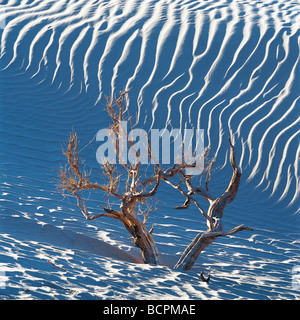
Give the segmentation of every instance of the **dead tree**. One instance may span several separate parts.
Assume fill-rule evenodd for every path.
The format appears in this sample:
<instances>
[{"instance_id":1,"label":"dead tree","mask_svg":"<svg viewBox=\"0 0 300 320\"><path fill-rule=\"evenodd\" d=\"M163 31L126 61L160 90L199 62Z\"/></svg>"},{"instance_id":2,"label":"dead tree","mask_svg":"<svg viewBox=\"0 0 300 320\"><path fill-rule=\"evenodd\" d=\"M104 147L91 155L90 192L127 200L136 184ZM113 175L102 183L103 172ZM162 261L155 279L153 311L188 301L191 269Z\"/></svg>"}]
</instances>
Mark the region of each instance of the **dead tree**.
<instances>
[{"instance_id":1,"label":"dead tree","mask_svg":"<svg viewBox=\"0 0 300 320\"><path fill-rule=\"evenodd\" d=\"M83 171L79 156L78 145L78 138L76 132L71 132L67 147L64 153L67 159L66 167L60 170L60 182L59 187L62 193L71 193L76 197L78 206L86 219L91 220L101 217L108 217L121 221L125 228L132 236L134 245L140 249L144 263L159 264L159 253L152 236L153 226L149 231L146 225L149 214L154 209L149 200L153 200L161 181L164 181L179 191L186 199L185 203L176 209L188 208L192 201L207 220L209 229L205 232L199 234L186 249L174 268L190 269L203 249L220 236L231 235L242 230L252 230L242 225L223 233L222 222L223 211L227 204L233 201L237 192L241 175L236 163L234 148L229 138L233 171L233 176L227 189L220 197L216 198L209 193L208 184L211 178L211 168L214 161L208 161L206 167L206 190L198 186L193 186L191 176L186 175L184 170L192 166L186 163L176 164L164 170L156 161L151 166L153 170L152 174L146 176L141 170L141 163L138 161L128 164L119 161L120 165L117 166L108 162L103 163L103 172L108 182L107 184L101 184L97 182L91 182L89 173ZM122 151L120 147L120 139L124 133L119 123L124 120L130 120L131 128L135 128L127 112L126 117L123 104L126 91L116 100L107 98L107 111L112 123L109 129L113 132L115 138L113 142L115 154L120 161L122 157ZM93 215L89 212L82 193L87 190L93 190L103 192L107 195L115 198L118 208L112 208L112 202L108 199L106 207L100 205L104 211ZM194 197L195 194L199 194L211 204L206 214ZM126 133L125 138L131 149L135 150L131 139ZM148 157L150 161L153 157L150 143L148 138ZM172 181L176 177L181 180L176 186ZM137 160L141 156L138 151L134 151ZM182 190L181 184L185 184L187 191Z\"/></svg>"},{"instance_id":2,"label":"dead tree","mask_svg":"<svg viewBox=\"0 0 300 320\"><path fill-rule=\"evenodd\" d=\"M208 229L207 231L199 233L185 250L174 268L177 269L189 270L193 265L203 250L221 236L227 236L235 234L237 232L244 230L254 230L243 225L240 225L227 232L223 232L223 226L222 222L223 212L226 206L235 199L240 184L241 174L237 164L235 150L230 138L229 139L231 165L233 169L232 177L227 189L221 196L215 197L209 192L208 183L211 177L211 167L214 161L212 161L208 171L207 169L206 190L198 186L193 186L190 176L184 175L182 171L179 173L186 184L188 192L184 192L180 187L176 186L168 181L166 182L168 183L177 189L186 197L186 200L182 207L177 207L177 209L187 209L189 205L192 201L207 221ZM196 194L201 195L210 205L207 214L202 208L193 196Z\"/></svg>"},{"instance_id":3,"label":"dead tree","mask_svg":"<svg viewBox=\"0 0 300 320\"><path fill-rule=\"evenodd\" d=\"M87 220L91 220L101 217L108 217L121 221L126 229L133 238L134 245L140 249L144 262L155 265L159 263L159 255L157 247L151 234L153 229L147 230L146 224L149 213L154 210L148 200L156 194L159 185L161 181L172 177L178 173L185 165L175 166L163 171L159 164L153 166L153 174L147 177L140 173L141 166L140 162L129 164L121 164L118 169L123 168L123 175L118 171L115 165L107 162L103 164L103 172L107 179L109 184L103 185L96 182L91 182L88 173L82 171L78 153L78 140L76 132L72 132L70 136L67 148L64 152L68 162L66 168L60 170L60 178L61 182L59 187L63 194L67 192L73 193L76 197L78 206ZM122 157L119 145L119 139L123 133L120 125L120 121L124 120L124 109L123 105L124 97L127 92L123 92L117 100L107 99L107 111L112 122L110 129L115 135L114 147L116 155L119 159ZM101 206L104 212L93 215L89 213L84 199L81 193L85 190L96 190L105 192L107 195L115 197L118 201L118 210L112 209L109 201L107 207ZM132 149L133 143L127 133L125 138ZM151 150L151 146L148 139L149 151L147 156L151 159L152 155ZM136 151L135 157L138 159L141 155ZM121 181L125 174L126 179ZM131 127L134 127L131 122Z\"/></svg>"}]
</instances>

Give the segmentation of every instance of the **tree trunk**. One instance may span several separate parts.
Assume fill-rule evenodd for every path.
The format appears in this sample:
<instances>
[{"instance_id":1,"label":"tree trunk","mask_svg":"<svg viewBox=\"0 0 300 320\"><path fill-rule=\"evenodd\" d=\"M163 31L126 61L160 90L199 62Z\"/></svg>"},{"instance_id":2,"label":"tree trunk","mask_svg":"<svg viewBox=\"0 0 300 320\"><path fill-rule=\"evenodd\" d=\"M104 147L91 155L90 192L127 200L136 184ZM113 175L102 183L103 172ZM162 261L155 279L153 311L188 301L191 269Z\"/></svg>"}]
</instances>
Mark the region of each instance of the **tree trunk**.
<instances>
[{"instance_id":1,"label":"tree trunk","mask_svg":"<svg viewBox=\"0 0 300 320\"><path fill-rule=\"evenodd\" d=\"M247 230L253 231L253 229L245 226L244 225L240 225L225 233L216 231L213 232L211 231L200 233L196 236L192 242L186 249L174 268L176 269L189 270L193 265L200 254L207 246L215 241L217 237L222 236L227 236L232 235L240 231Z\"/></svg>"},{"instance_id":2,"label":"tree trunk","mask_svg":"<svg viewBox=\"0 0 300 320\"><path fill-rule=\"evenodd\" d=\"M209 199L210 205L208 211L208 219L207 223L209 228L206 232L200 233L196 236L189 246L186 249L177 263L174 268L177 269L189 270L193 265L199 256L202 251L209 245L215 241L217 237L231 235L239 231L246 230L251 230L253 229L243 226L245 225L238 226L231 230L223 234L223 226L222 222L223 212L224 208L231 202L233 201L237 193L240 182L241 177L241 173L238 168L236 160L235 151L230 139L229 140L231 154L230 152L231 163L233 170L232 177L227 189L221 196L215 199Z\"/></svg>"},{"instance_id":3,"label":"tree trunk","mask_svg":"<svg viewBox=\"0 0 300 320\"><path fill-rule=\"evenodd\" d=\"M132 236L133 238L133 242L141 251L144 263L148 264L159 265L159 253L156 245L150 233L146 228L145 224L140 220L136 213L135 208L135 203L130 203L132 204L126 206L122 211L123 214L118 218L121 220L125 227Z\"/></svg>"},{"instance_id":4,"label":"tree trunk","mask_svg":"<svg viewBox=\"0 0 300 320\"><path fill-rule=\"evenodd\" d=\"M133 236L135 246L139 248L141 251L144 263L156 265L159 264L159 255L157 247L152 237L152 236L141 221L140 220L138 221L134 221L136 222L133 228L132 236Z\"/></svg>"},{"instance_id":5,"label":"tree trunk","mask_svg":"<svg viewBox=\"0 0 300 320\"><path fill-rule=\"evenodd\" d=\"M199 233L185 250L181 257L177 263L174 268L176 269L189 270L193 265L199 256L202 251L209 245L214 242L217 237L218 236L209 236L209 233L203 232L205 233Z\"/></svg>"}]
</instances>

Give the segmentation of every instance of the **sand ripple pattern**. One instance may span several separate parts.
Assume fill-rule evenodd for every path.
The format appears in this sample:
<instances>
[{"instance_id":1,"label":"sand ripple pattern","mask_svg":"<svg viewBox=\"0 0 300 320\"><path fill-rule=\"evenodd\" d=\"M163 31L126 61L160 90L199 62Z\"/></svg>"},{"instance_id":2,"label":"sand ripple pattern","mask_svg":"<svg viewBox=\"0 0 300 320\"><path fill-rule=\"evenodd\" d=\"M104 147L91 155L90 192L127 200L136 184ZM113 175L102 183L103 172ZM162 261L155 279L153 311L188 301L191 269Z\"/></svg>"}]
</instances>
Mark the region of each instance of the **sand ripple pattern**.
<instances>
[{"instance_id":1,"label":"sand ripple pattern","mask_svg":"<svg viewBox=\"0 0 300 320\"><path fill-rule=\"evenodd\" d=\"M219 155L221 159L225 159L227 135L233 135L242 158L240 162L248 181L252 181L277 200L285 200L287 205L292 205L299 198L299 82L296 77L299 73L299 4L283 1L170 1L166 0L88 1L80 0L62 1L8 1L0 8L7 23L1 38L1 59L4 79L9 70L26 75L32 83L52 88L54 94L59 96L73 108L75 102L69 96L88 100L89 105L102 105L104 94L114 94L127 87L133 88L130 97L132 113L136 113L141 124L150 127L161 128L165 126L182 128L186 125L205 129L207 133L207 142Z\"/></svg>"},{"instance_id":2,"label":"sand ripple pattern","mask_svg":"<svg viewBox=\"0 0 300 320\"><path fill-rule=\"evenodd\" d=\"M294 215L299 209L299 92L300 6L297 1L287 0L76 0L2 0L0 7L0 34L1 44L0 67L0 157L1 181L0 262L8 267L10 291L0 293L0 298L139 298L203 299L277 298L299 298L299 292L291 288L291 268L299 263L299 215ZM196 273L180 273L162 266L152 267L118 260L119 252L115 253L115 260L109 255L95 249L98 239L137 256L122 227L106 220L83 224L74 200L64 201L56 189L57 170L62 162L61 145L73 127L78 131L82 144L89 142L99 129L107 127L107 117L103 108L105 95L116 95L125 88L132 88L128 100L130 112L144 129L199 127L206 130L206 142L217 155L219 172L213 176L215 193L223 192L225 180L232 172L227 164L228 136L233 135L243 174L243 180L237 198L226 212L226 228L244 223L256 229L253 234L236 235L229 240L222 239L201 256L194 272L207 268L213 272L212 288L201 283ZM152 219L156 226L154 232L160 251L175 259L202 226L194 212L174 213L166 203L173 195L165 189L160 210ZM98 169L94 153L86 147L86 163ZM99 200L90 196L90 210L98 210Z\"/></svg>"}]
</instances>

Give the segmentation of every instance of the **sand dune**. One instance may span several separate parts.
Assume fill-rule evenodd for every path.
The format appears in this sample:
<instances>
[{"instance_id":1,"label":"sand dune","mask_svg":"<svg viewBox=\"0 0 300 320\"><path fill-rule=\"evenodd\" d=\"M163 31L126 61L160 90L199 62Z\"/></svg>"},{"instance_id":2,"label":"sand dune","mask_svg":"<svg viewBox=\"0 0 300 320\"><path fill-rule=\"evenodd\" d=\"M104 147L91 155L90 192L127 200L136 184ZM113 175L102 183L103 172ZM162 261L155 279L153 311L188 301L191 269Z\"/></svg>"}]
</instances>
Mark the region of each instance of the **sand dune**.
<instances>
[{"instance_id":1,"label":"sand dune","mask_svg":"<svg viewBox=\"0 0 300 320\"><path fill-rule=\"evenodd\" d=\"M299 55L299 3L291 0L244 1L146 0L45 1L7 0L0 4L0 19L6 23L1 31L0 81L1 197L1 235L0 264L10 277L5 290L0 290L0 298L52 299L117 298L161 298L274 299L299 298L299 291L292 287L292 268L299 264L300 251L299 234ZM108 126L108 119L104 111L105 95L116 95L125 88L131 88L127 103L141 128L199 128L205 129L205 141L217 155L216 170L213 175L212 192L216 194L223 192L231 173L228 158L228 135L233 136L243 177L237 199L226 209L224 225L228 229L243 222L256 231L219 240L205 251L189 274L172 270L171 266L197 232L206 228L194 210L178 213L168 201L173 192L165 186L161 194L162 205L149 221L155 225L154 234L166 266L156 267L140 265L140 253L132 247L127 234L118 223L104 219L88 223L80 216L73 198L63 199L56 189L57 171L63 161L61 146L72 128L77 129L82 145L87 144L99 130ZM98 144L93 143L81 152L96 177L98 166L95 154ZM98 211L98 204L106 201L104 195L90 195L88 206L93 213ZM200 283L196 272L201 270L212 273L212 285Z\"/></svg>"}]
</instances>

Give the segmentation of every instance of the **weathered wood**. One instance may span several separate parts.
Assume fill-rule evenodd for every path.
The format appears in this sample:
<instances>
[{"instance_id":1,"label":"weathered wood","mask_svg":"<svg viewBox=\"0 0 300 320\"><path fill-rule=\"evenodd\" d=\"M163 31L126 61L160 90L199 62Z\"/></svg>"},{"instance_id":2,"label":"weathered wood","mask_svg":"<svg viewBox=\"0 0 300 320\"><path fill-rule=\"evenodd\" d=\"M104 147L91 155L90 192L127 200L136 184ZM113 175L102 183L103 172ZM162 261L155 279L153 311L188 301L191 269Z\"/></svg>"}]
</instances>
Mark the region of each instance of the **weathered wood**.
<instances>
[{"instance_id":1,"label":"weathered wood","mask_svg":"<svg viewBox=\"0 0 300 320\"><path fill-rule=\"evenodd\" d=\"M136 212L136 205L139 199L134 198L127 202L124 198L121 207L122 213L119 220L121 221L127 230L132 236L134 245L140 249L144 263L152 264L156 265L159 264L159 253L150 231L147 230L145 223L141 221Z\"/></svg>"},{"instance_id":2,"label":"weathered wood","mask_svg":"<svg viewBox=\"0 0 300 320\"><path fill-rule=\"evenodd\" d=\"M207 220L208 230L198 234L184 252L175 267L187 270L191 268L202 251L219 237L233 234L239 231L251 229L242 225L223 233L222 217L224 208L233 201L238 191L241 177L241 173L238 168L234 147L229 138L230 150L230 159L233 170L231 180L225 192L217 198L209 192L208 184L211 179L211 168L216 159L210 160L206 163L206 175L205 188L193 185L191 176L185 175L184 169L191 166L184 163L176 164L165 170L155 160L151 149L151 145L148 138L148 156L150 163L154 163L152 176L141 175L140 171L141 163L137 163L128 165L121 162L119 168L109 163L103 164L103 172L109 182L103 185L90 181L89 174L82 170L79 156L77 135L74 131L70 136L65 154L68 163L65 168L60 171L61 182L60 189L71 193L76 197L78 206L86 219L91 220L101 217L107 217L119 220L131 235L134 243L140 250L145 263L154 264L159 264L159 252L152 236L153 226L149 232L145 226L149 213L154 210L147 201L154 197L162 180L180 192L185 198L184 204L175 208L180 209L188 209L191 204L195 205L203 217ZM133 151L134 145L127 134L124 138L125 133L120 123L124 118L126 108L123 108L123 101L128 91L124 91L117 100L107 99L107 112L112 121L110 128L114 134L116 140L113 144L114 150L118 159L122 159L122 150L119 150L120 143L125 139ZM118 200L119 209L115 210L111 208L114 204L107 199L107 208L101 205L104 212L93 214L89 213L82 193L87 190L102 191L108 196L113 196ZM206 212L195 198L200 195L210 203L209 207ZM121 180L121 174L117 172L120 167L128 178ZM177 185L171 181L175 176L181 180ZM138 160L141 155L135 149L135 155ZM129 116L130 126L132 130L134 127ZM143 216L143 222L139 217L138 212ZM206 148L204 158L206 159L208 148ZM122 180L126 182L122 186Z\"/></svg>"},{"instance_id":3,"label":"weathered wood","mask_svg":"<svg viewBox=\"0 0 300 320\"><path fill-rule=\"evenodd\" d=\"M240 225L229 231L224 233L222 232L213 232L209 231L207 232L199 233L185 250L181 257L177 263L174 268L177 269L190 270L199 256L202 251L209 245L215 241L219 236L227 236L232 235L240 231L247 230L252 231L254 229L244 226L244 225Z\"/></svg>"},{"instance_id":4,"label":"weathered wood","mask_svg":"<svg viewBox=\"0 0 300 320\"><path fill-rule=\"evenodd\" d=\"M149 232L141 221L140 220L138 224L136 220L135 223L136 223L133 227L134 232L132 233L133 237L135 246L139 248L141 251L144 263L156 265L160 264L159 263L159 252L150 232Z\"/></svg>"},{"instance_id":5,"label":"weathered wood","mask_svg":"<svg viewBox=\"0 0 300 320\"><path fill-rule=\"evenodd\" d=\"M197 192L210 201L210 205L208 211L208 215L207 224L209 228L206 232L199 233L185 250L174 268L179 269L188 270L192 267L202 251L209 245L215 241L220 236L227 236L243 230L252 230L252 229L243 225L237 227L227 232L223 233L223 227L222 220L224 208L231 202L233 201L237 193L241 177L241 173L238 168L236 160L235 150L229 137L231 163L233 170L232 177L227 189L220 197L213 199L212 197L208 198L207 195L202 192ZM196 193L190 184L188 185L192 192Z\"/></svg>"},{"instance_id":6,"label":"weathered wood","mask_svg":"<svg viewBox=\"0 0 300 320\"><path fill-rule=\"evenodd\" d=\"M141 183L140 168L140 163L128 165L123 163L122 166L128 175L125 191L120 191L118 184L120 177L116 172L114 164L105 163L103 167L103 172L108 179L108 185L101 185L95 182L91 183L87 173L82 172L78 152L78 140L76 132L71 132L66 151L63 153L67 158L68 163L66 169L60 170L61 182L60 187L63 192L67 191L73 193L77 200L77 204L86 219L91 220L102 217L108 217L121 221L126 229L132 235L134 245L140 249L144 263L155 264L159 264L159 252L151 234L153 227L149 232L146 227L146 221L150 212L154 210L150 207L146 206L145 211L140 210L144 218L144 222L139 218L136 208L140 208L141 204L147 203L147 199L153 197L156 193L161 180L165 177L173 176L179 171L172 171L165 172L162 178L163 173L159 166L154 167L154 175L150 178ZM102 191L109 195L113 196L121 201L120 210L115 210L101 206L105 211L93 215L89 213L84 199L80 193L85 190L93 190ZM120 94L120 98L114 101L107 98L107 111L113 123L110 127L119 139L123 133L120 127L120 122L123 118L124 114L123 102L126 92ZM115 146L115 152L120 159L120 152L117 139ZM133 143L125 136L130 146L133 147ZM138 151L135 156L139 157Z\"/></svg>"}]
</instances>

